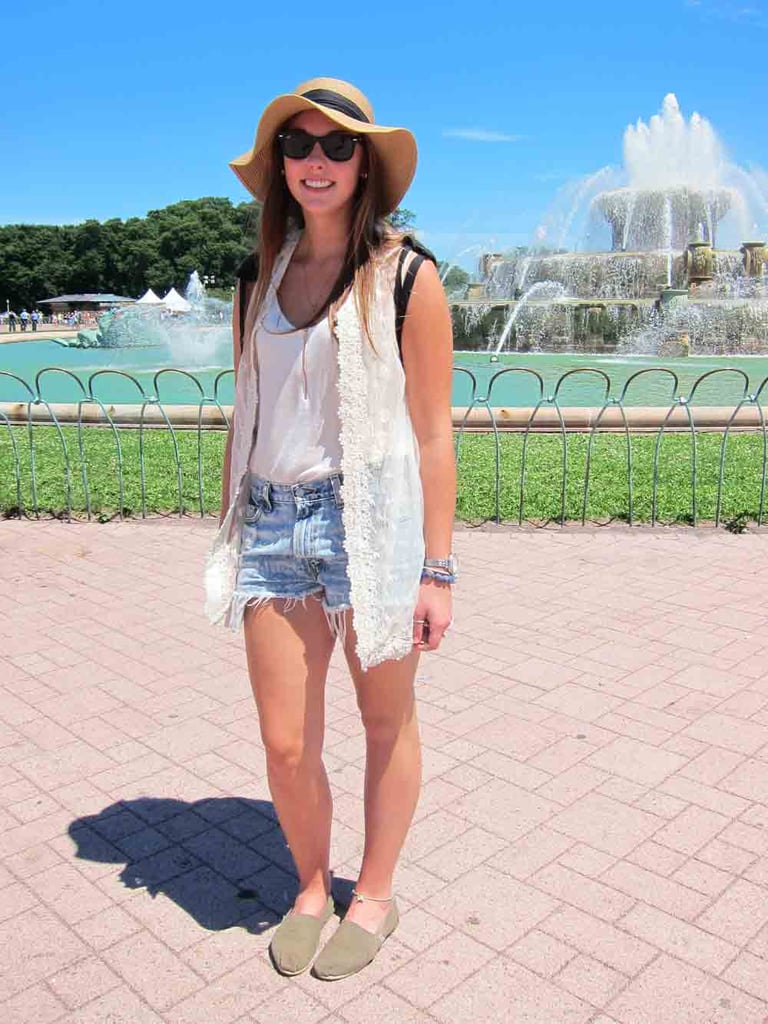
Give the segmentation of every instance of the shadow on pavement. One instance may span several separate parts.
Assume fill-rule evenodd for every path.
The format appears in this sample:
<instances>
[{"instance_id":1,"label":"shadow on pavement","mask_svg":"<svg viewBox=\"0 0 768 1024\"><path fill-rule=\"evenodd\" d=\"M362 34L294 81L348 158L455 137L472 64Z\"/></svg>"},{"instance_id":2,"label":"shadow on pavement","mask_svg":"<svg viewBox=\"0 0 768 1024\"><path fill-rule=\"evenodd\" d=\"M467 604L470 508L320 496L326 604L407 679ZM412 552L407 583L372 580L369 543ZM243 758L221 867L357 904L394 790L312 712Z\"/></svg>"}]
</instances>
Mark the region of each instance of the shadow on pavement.
<instances>
[{"instance_id":1,"label":"shadow on pavement","mask_svg":"<svg viewBox=\"0 0 768 1024\"><path fill-rule=\"evenodd\" d=\"M273 926L291 906L297 889L293 863L271 802L230 797L213 798L192 802L166 798L145 797L113 803L97 814L75 819L67 830L77 847L77 858L103 863L126 864L118 877L128 889L145 888L153 898L160 893L175 902L207 930L220 930L237 925L257 934ZM350 902L352 881L334 878L334 895L341 904Z\"/></svg>"}]
</instances>

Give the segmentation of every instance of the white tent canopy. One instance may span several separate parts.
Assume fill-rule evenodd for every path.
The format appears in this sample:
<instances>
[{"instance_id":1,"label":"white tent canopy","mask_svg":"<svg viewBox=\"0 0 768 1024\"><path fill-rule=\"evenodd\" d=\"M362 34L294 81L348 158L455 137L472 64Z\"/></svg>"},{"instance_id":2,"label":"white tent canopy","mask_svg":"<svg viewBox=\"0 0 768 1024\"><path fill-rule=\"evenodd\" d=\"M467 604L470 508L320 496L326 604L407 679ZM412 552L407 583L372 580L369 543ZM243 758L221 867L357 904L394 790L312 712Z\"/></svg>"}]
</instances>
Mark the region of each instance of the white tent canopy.
<instances>
[{"instance_id":1,"label":"white tent canopy","mask_svg":"<svg viewBox=\"0 0 768 1024\"><path fill-rule=\"evenodd\" d=\"M185 299L172 287L163 298L162 301L166 308L172 312L188 312L191 308L191 304Z\"/></svg>"},{"instance_id":2,"label":"white tent canopy","mask_svg":"<svg viewBox=\"0 0 768 1024\"><path fill-rule=\"evenodd\" d=\"M137 300L137 304L149 304L154 305L161 304L163 300L161 300L154 291L150 288Z\"/></svg>"}]
</instances>

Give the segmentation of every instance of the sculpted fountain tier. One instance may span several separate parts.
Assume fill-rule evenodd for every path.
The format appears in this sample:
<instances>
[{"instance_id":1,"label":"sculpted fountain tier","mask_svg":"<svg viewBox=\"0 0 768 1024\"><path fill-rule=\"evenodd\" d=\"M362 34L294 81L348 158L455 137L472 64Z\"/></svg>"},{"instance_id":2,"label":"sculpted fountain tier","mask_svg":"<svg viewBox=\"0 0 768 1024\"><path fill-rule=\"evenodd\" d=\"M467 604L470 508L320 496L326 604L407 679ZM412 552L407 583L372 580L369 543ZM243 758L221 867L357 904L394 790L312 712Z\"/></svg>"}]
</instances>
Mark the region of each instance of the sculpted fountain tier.
<instances>
[{"instance_id":1,"label":"sculpted fountain tier","mask_svg":"<svg viewBox=\"0 0 768 1024\"><path fill-rule=\"evenodd\" d=\"M98 330L81 331L75 340L62 339L60 343L74 348L98 348L130 350L149 349L161 350L173 366L194 367L223 364L231 357L231 303L207 295L198 272L194 271L189 277L184 298L173 292L173 301L165 300L152 305L137 303L108 311L100 317Z\"/></svg>"},{"instance_id":2,"label":"sculpted fountain tier","mask_svg":"<svg viewBox=\"0 0 768 1024\"><path fill-rule=\"evenodd\" d=\"M583 180L565 194L568 211L558 218L556 208L537 232L537 246L511 254L488 254L481 258L482 285L463 309L469 323L483 322L488 346L497 350L612 351L660 354L754 352L768 351L768 247L753 238L768 238L768 192L759 172L749 172L729 162L711 124L696 113L686 123L674 95L665 97L660 114L627 128L624 137L624 166L619 172L607 167Z\"/></svg>"}]
</instances>

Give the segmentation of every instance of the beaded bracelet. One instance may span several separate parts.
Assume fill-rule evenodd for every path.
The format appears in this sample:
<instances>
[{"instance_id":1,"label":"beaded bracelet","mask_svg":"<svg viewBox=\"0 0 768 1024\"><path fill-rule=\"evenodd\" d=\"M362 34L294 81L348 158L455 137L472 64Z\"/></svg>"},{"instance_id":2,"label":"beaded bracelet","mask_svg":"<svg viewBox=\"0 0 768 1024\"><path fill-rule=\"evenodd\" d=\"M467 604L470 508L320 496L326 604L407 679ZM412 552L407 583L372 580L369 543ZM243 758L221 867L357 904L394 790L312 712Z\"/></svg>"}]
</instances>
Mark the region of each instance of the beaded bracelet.
<instances>
[{"instance_id":1,"label":"beaded bracelet","mask_svg":"<svg viewBox=\"0 0 768 1024\"><path fill-rule=\"evenodd\" d=\"M456 581L456 576L453 574L426 567L422 569L421 578L422 580L429 579L453 585Z\"/></svg>"}]
</instances>

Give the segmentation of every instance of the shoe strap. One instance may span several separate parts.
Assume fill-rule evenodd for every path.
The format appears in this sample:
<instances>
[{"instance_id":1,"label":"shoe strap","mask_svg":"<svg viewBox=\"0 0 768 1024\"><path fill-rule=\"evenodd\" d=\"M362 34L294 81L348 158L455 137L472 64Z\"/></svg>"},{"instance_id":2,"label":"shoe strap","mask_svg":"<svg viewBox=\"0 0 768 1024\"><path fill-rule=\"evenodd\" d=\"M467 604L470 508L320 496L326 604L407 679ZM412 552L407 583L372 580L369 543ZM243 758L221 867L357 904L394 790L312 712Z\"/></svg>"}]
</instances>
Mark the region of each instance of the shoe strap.
<instances>
[{"instance_id":1,"label":"shoe strap","mask_svg":"<svg viewBox=\"0 0 768 1024\"><path fill-rule=\"evenodd\" d=\"M357 889L353 889L352 894L356 902L369 901L383 903L392 901L394 898L394 894L386 898L377 898L361 894Z\"/></svg>"}]
</instances>

